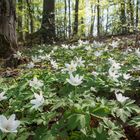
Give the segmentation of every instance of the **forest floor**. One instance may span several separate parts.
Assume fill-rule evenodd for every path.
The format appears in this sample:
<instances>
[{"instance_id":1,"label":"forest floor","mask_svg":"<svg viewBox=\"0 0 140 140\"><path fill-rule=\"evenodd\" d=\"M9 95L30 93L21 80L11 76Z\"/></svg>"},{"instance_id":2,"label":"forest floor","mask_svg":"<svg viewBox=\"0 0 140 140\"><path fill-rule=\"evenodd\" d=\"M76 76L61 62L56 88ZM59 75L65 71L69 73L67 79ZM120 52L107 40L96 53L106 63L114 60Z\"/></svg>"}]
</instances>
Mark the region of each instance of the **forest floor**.
<instances>
[{"instance_id":1,"label":"forest floor","mask_svg":"<svg viewBox=\"0 0 140 140\"><path fill-rule=\"evenodd\" d=\"M73 140L80 139L82 137L86 137L82 140L93 140L92 133L96 136L96 140L103 140L115 138L125 140L140 140L140 132L139 128L140 124L140 94L139 96L140 88L140 51L136 46L136 35L129 35L127 36L116 36L105 38L96 39L96 41L92 39L88 40L72 40L68 42L60 43L49 45L44 44L40 45L33 45L26 47L22 47L15 55L16 58L20 60L25 60L16 68L0 68L0 90L6 91L9 101L9 106L4 104L5 108L1 109L1 112L6 112L8 113L14 110L20 120L27 118L25 125L24 123L25 132L30 131L34 132L35 136L28 136L32 140L40 140L36 132L40 127L42 131L47 124L48 133L44 136L40 131L38 132L42 139L45 137L50 137L50 139L56 135L57 140L61 140L72 139L72 137L78 137ZM27 115L33 115L28 109L32 107L28 100L32 100L34 92L39 93L44 93L45 103L40 111L36 113L41 114L45 118L46 112L50 113L50 119L45 122L36 115L36 119L31 120ZM115 96L119 93L130 99L129 102L122 102ZM82 81L75 86L75 81L69 81L74 79L74 77L71 78L71 74L81 78ZM36 77L37 83L34 83L36 87L31 86L30 82L35 80ZM98 128L102 126L104 127L104 131L98 132ZM67 121L67 129L63 130L66 126L62 120ZM82 132L85 127L87 128L86 132ZM113 132L109 133L110 126ZM76 112L82 115L81 116L77 116ZM12 93L16 94L16 101L14 96ZM60 130L61 134L58 139L59 132ZM33 123L36 126L35 131L34 128ZM19 132L21 136L24 132ZM13 106L19 104L19 107ZM57 129L54 133L54 127ZM80 122L76 120L80 118ZM59 138L63 136L67 138ZM88 120L90 125L88 127ZM91 131L92 127L94 132Z\"/></svg>"}]
</instances>

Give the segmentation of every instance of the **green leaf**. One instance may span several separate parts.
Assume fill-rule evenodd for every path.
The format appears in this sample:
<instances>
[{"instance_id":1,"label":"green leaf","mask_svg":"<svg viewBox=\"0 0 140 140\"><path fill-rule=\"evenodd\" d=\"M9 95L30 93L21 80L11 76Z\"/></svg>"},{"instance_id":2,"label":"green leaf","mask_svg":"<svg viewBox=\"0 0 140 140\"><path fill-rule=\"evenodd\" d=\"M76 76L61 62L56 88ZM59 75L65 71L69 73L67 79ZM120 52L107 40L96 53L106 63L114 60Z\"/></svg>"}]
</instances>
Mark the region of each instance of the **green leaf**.
<instances>
[{"instance_id":1,"label":"green leaf","mask_svg":"<svg viewBox=\"0 0 140 140\"><path fill-rule=\"evenodd\" d=\"M135 116L137 117L133 117L131 121L129 121L129 125L132 125L137 127L140 128L140 116Z\"/></svg>"},{"instance_id":2,"label":"green leaf","mask_svg":"<svg viewBox=\"0 0 140 140\"><path fill-rule=\"evenodd\" d=\"M87 115L81 114L74 114L70 115L67 119L68 119L68 124L67 122L68 129L73 130L76 128L77 128L81 129L89 126L90 120L90 115L86 114Z\"/></svg>"},{"instance_id":3,"label":"green leaf","mask_svg":"<svg viewBox=\"0 0 140 140\"><path fill-rule=\"evenodd\" d=\"M27 132L20 134L20 136L16 139L19 140L26 140L30 135L30 133L28 132Z\"/></svg>"},{"instance_id":4,"label":"green leaf","mask_svg":"<svg viewBox=\"0 0 140 140\"><path fill-rule=\"evenodd\" d=\"M107 107L99 107L95 108L92 112L92 116L93 115L97 117L104 117L109 116L107 115L111 112L110 111Z\"/></svg>"}]
</instances>

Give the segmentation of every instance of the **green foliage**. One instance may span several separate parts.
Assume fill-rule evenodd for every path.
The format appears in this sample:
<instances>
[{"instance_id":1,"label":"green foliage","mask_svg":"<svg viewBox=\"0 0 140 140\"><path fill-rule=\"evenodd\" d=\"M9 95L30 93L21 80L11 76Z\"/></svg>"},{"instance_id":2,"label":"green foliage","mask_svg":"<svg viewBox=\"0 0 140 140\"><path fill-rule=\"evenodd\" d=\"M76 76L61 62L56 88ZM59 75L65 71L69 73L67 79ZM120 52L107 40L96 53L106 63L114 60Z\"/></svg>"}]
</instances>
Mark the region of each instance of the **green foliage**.
<instances>
[{"instance_id":1,"label":"green foliage","mask_svg":"<svg viewBox=\"0 0 140 140\"><path fill-rule=\"evenodd\" d=\"M97 29L96 23L98 18L99 18L100 22L100 33L102 36L107 35L113 35L132 33L136 30L134 28L135 26L139 31L139 22L137 26L137 28L136 26L137 16L137 10L133 10L138 6L136 0L134 1L136 2L129 1L125 3L124 3L124 7L120 5L123 4L122 0L103 0L98 2L97 0L80 0L78 6L79 4L78 15L78 34L72 37L74 24L75 14L75 0L68 1L56 0L55 3L55 20L56 36L59 38L64 38L73 37L71 38L83 37L91 35L93 36L97 35L96 31ZM27 1L18 1L17 4L17 12L18 22L17 31L20 33L18 34L23 33L25 37L27 33L31 33L32 24L33 24L34 32L40 29L41 24L42 22L43 12L43 1L41 0L31 0L29 4L30 8L28 6ZM98 17L97 10L97 5L99 5L100 12ZM121 12L124 11L126 12ZM92 28L93 25L93 30Z\"/></svg>"},{"instance_id":2,"label":"green foliage","mask_svg":"<svg viewBox=\"0 0 140 140\"><path fill-rule=\"evenodd\" d=\"M133 97L133 93L139 93L139 74L135 74L132 73L135 69L135 67L139 65L139 53L134 50L130 52L125 51L123 52L118 49L120 48L112 48L110 43L102 44L95 42L91 44L79 41L79 44L68 46L64 45L60 46L36 46L32 51L24 52L29 56L30 56L34 65L32 68L27 65L23 65L21 71L20 75L14 78L0 78L0 92L5 91L5 95L7 99L0 101L0 106L1 114L8 116L14 113L17 119L21 121L20 127L18 129L18 133L14 134L10 133L6 134L2 132L1 139L5 137L9 140L24 140L28 139L39 140L55 140L59 139L70 140L95 140L111 140L113 139L118 140L126 136L124 129L125 125L133 125L139 128L139 118L140 108L131 97ZM75 75L78 74L82 76L83 75L82 83L77 86L72 86L66 79L70 78L70 73L66 67L66 63L70 64L72 60L77 64L76 70L71 74ZM41 96L42 95L44 99L41 102L37 108L33 108L32 100L35 99L35 93ZM119 75L117 78L109 74L112 68L112 64L116 68L115 72L117 71ZM82 65L81 65L75 61L82 56ZM31 82L35 77L39 80L32 86ZM115 93L123 95L115 100ZM129 72L131 72L131 75L123 75ZM124 42L120 41L117 43L121 44ZM36 59L32 57L36 55ZM43 83L42 87L39 83ZM55 67L57 63L58 67Z\"/></svg>"}]
</instances>

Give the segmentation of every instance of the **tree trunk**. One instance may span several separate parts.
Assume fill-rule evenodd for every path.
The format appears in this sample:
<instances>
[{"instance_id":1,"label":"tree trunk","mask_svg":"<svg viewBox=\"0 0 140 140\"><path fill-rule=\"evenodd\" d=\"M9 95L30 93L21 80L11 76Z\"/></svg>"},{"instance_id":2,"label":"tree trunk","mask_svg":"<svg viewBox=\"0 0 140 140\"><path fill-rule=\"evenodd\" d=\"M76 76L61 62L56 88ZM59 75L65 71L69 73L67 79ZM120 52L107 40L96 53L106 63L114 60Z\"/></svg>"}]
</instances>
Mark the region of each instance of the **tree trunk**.
<instances>
[{"instance_id":1,"label":"tree trunk","mask_svg":"<svg viewBox=\"0 0 140 140\"><path fill-rule=\"evenodd\" d=\"M26 0L28 10L30 21L30 32L33 33L34 31L34 27L33 14L34 10L33 12L34 9L31 7L31 0Z\"/></svg>"},{"instance_id":2,"label":"tree trunk","mask_svg":"<svg viewBox=\"0 0 140 140\"><path fill-rule=\"evenodd\" d=\"M55 36L55 0L44 0L43 3L43 15L41 28L42 32L42 36L45 43L46 42L50 40L54 40Z\"/></svg>"},{"instance_id":3,"label":"tree trunk","mask_svg":"<svg viewBox=\"0 0 140 140\"><path fill-rule=\"evenodd\" d=\"M107 8L107 12L106 21L106 35L108 32L108 27L109 15L109 8Z\"/></svg>"},{"instance_id":4,"label":"tree trunk","mask_svg":"<svg viewBox=\"0 0 140 140\"><path fill-rule=\"evenodd\" d=\"M81 34L81 36L85 37L85 29L84 18L82 16L81 18L80 22L81 20L81 25L82 25L80 30ZM84 25L84 26L83 27L83 25Z\"/></svg>"},{"instance_id":5,"label":"tree trunk","mask_svg":"<svg viewBox=\"0 0 140 140\"><path fill-rule=\"evenodd\" d=\"M64 1L65 5L65 9L64 20L64 38L68 37L67 36L67 1L66 0Z\"/></svg>"},{"instance_id":6,"label":"tree trunk","mask_svg":"<svg viewBox=\"0 0 140 140\"><path fill-rule=\"evenodd\" d=\"M75 36L78 32L78 18L79 4L79 0L76 0L75 7L75 17L74 26L73 33Z\"/></svg>"},{"instance_id":7,"label":"tree trunk","mask_svg":"<svg viewBox=\"0 0 140 140\"><path fill-rule=\"evenodd\" d=\"M16 7L15 9L16 5L16 0L0 0L0 58L5 59L7 59L11 57L17 48L17 44L16 29Z\"/></svg>"},{"instance_id":8,"label":"tree trunk","mask_svg":"<svg viewBox=\"0 0 140 140\"><path fill-rule=\"evenodd\" d=\"M140 4L139 0L137 0L136 7L136 29L138 27L139 19L139 2Z\"/></svg>"},{"instance_id":9,"label":"tree trunk","mask_svg":"<svg viewBox=\"0 0 140 140\"><path fill-rule=\"evenodd\" d=\"M97 9L97 35L99 38L100 34L100 0L98 0Z\"/></svg>"},{"instance_id":10,"label":"tree trunk","mask_svg":"<svg viewBox=\"0 0 140 140\"><path fill-rule=\"evenodd\" d=\"M70 0L68 0L68 2L69 8L68 6L69 10L69 39L71 35L71 4Z\"/></svg>"},{"instance_id":11,"label":"tree trunk","mask_svg":"<svg viewBox=\"0 0 140 140\"><path fill-rule=\"evenodd\" d=\"M131 15L129 16L130 24L129 31L132 31L133 33L134 27L134 11L133 4L132 0L128 0L128 15Z\"/></svg>"},{"instance_id":12,"label":"tree trunk","mask_svg":"<svg viewBox=\"0 0 140 140\"><path fill-rule=\"evenodd\" d=\"M18 0L18 10L20 11L18 15L18 39L19 41L23 41L23 30L22 32L23 26L23 20L22 16L23 8L23 0Z\"/></svg>"},{"instance_id":13,"label":"tree trunk","mask_svg":"<svg viewBox=\"0 0 140 140\"><path fill-rule=\"evenodd\" d=\"M126 21L125 8L125 0L122 0L121 5L121 10L120 19L122 28L121 26L121 32L122 34L126 34Z\"/></svg>"},{"instance_id":14,"label":"tree trunk","mask_svg":"<svg viewBox=\"0 0 140 140\"><path fill-rule=\"evenodd\" d=\"M92 16L91 17L91 21L90 34L91 38L93 35L94 26L95 18L96 7L95 5L93 10L93 3L91 6L91 10Z\"/></svg>"}]
</instances>

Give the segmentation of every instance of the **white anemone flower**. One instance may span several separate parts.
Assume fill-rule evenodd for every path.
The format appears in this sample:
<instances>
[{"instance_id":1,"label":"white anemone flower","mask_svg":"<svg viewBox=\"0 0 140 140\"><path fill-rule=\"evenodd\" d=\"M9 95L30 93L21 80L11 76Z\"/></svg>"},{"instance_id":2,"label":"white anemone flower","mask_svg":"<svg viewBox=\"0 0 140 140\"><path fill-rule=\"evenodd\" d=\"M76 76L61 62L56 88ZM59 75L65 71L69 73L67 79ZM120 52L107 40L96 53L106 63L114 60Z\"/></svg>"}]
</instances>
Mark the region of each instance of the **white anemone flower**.
<instances>
[{"instance_id":1,"label":"white anemone flower","mask_svg":"<svg viewBox=\"0 0 140 140\"><path fill-rule=\"evenodd\" d=\"M79 46L82 46L83 45L83 41L81 39L79 40L78 41Z\"/></svg>"},{"instance_id":2,"label":"white anemone flower","mask_svg":"<svg viewBox=\"0 0 140 140\"><path fill-rule=\"evenodd\" d=\"M18 51L14 54L14 58L21 59L22 57L22 53Z\"/></svg>"},{"instance_id":3,"label":"white anemone flower","mask_svg":"<svg viewBox=\"0 0 140 140\"><path fill-rule=\"evenodd\" d=\"M85 49L90 52L92 51L92 48L90 46L86 46Z\"/></svg>"},{"instance_id":4,"label":"white anemone flower","mask_svg":"<svg viewBox=\"0 0 140 140\"><path fill-rule=\"evenodd\" d=\"M73 45L69 47L71 48L70 49L74 50L75 48L76 50L77 46Z\"/></svg>"},{"instance_id":5,"label":"white anemone flower","mask_svg":"<svg viewBox=\"0 0 140 140\"><path fill-rule=\"evenodd\" d=\"M95 48L99 48L103 46L105 44L95 41L94 40L93 45Z\"/></svg>"},{"instance_id":6,"label":"white anemone flower","mask_svg":"<svg viewBox=\"0 0 140 140\"><path fill-rule=\"evenodd\" d=\"M31 100L30 103L33 104L32 108L30 109L37 109L41 106L42 106L44 102L44 98L42 94L42 92L40 92L40 95L35 93L34 94L35 99Z\"/></svg>"},{"instance_id":7,"label":"white anemone flower","mask_svg":"<svg viewBox=\"0 0 140 140\"><path fill-rule=\"evenodd\" d=\"M104 49L104 52L108 52L109 50L108 46L107 45Z\"/></svg>"},{"instance_id":8,"label":"white anemone flower","mask_svg":"<svg viewBox=\"0 0 140 140\"><path fill-rule=\"evenodd\" d=\"M3 95L5 95L5 92L1 92L0 95L0 101L7 99L7 97Z\"/></svg>"},{"instance_id":9,"label":"white anemone flower","mask_svg":"<svg viewBox=\"0 0 140 140\"><path fill-rule=\"evenodd\" d=\"M89 43L89 41L84 41L80 39L79 41L78 39L78 44L81 45L88 45Z\"/></svg>"},{"instance_id":10,"label":"white anemone flower","mask_svg":"<svg viewBox=\"0 0 140 140\"><path fill-rule=\"evenodd\" d=\"M30 80L29 85L34 88L37 89L41 88L43 85L44 85L42 80L38 80L35 76L33 79L34 80Z\"/></svg>"},{"instance_id":11,"label":"white anemone flower","mask_svg":"<svg viewBox=\"0 0 140 140\"><path fill-rule=\"evenodd\" d=\"M111 65L112 69L118 70L122 67L120 65L122 64L118 63L114 62L113 64L112 62L112 67Z\"/></svg>"},{"instance_id":12,"label":"white anemone flower","mask_svg":"<svg viewBox=\"0 0 140 140\"><path fill-rule=\"evenodd\" d=\"M35 64L33 62L29 62L31 63L27 64L27 68L32 69L30 68L34 68Z\"/></svg>"},{"instance_id":13,"label":"white anemone flower","mask_svg":"<svg viewBox=\"0 0 140 140\"><path fill-rule=\"evenodd\" d=\"M17 132L17 128L20 124L20 121L16 120L15 119L15 114L12 114L9 118L8 120L4 115L0 115L0 130L5 133L14 133L12 132L16 133Z\"/></svg>"},{"instance_id":14,"label":"white anemone flower","mask_svg":"<svg viewBox=\"0 0 140 140\"><path fill-rule=\"evenodd\" d=\"M52 60L50 62L52 66L54 69L58 69L58 63L57 65L56 61Z\"/></svg>"},{"instance_id":15,"label":"white anemone flower","mask_svg":"<svg viewBox=\"0 0 140 140\"><path fill-rule=\"evenodd\" d=\"M89 63L88 66L94 66L94 64L93 63Z\"/></svg>"},{"instance_id":16,"label":"white anemone flower","mask_svg":"<svg viewBox=\"0 0 140 140\"><path fill-rule=\"evenodd\" d=\"M127 80L131 78L131 75L129 74L124 73L123 76L124 79Z\"/></svg>"},{"instance_id":17,"label":"white anemone flower","mask_svg":"<svg viewBox=\"0 0 140 140\"><path fill-rule=\"evenodd\" d=\"M113 58L109 58L108 60L110 64L116 63L115 62L115 60Z\"/></svg>"},{"instance_id":18,"label":"white anemone flower","mask_svg":"<svg viewBox=\"0 0 140 140\"><path fill-rule=\"evenodd\" d=\"M139 48L135 50L135 54L140 58L140 49Z\"/></svg>"},{"instance_id":19,"label":"white anemone flower","mask_svg":"<svg viewBox=\"0 0 140 140\"><path fill-rule=\"evenodd\" d=\"M78 67L84 67L84 65L85 61L81 59L83 58L82 57L78 58L76 56L76 62Z\"/></svg>"},{"instance_id":20,"label":"white anemone flower","mask_svg":"<svg viewBox=\"0 0 140 140\"><path fill-rule=\"evenodd\" d=\"M119 45L118 41L111 41L113 42L109 45L113 47L113 49L118 47Z\"/></svg>"},{"instance_id":21,"label":"white anemone flower","mask_svg":"<svg viewBox=\"0 0 140 140\"><path fill-rule=\"evenodd\" d=\"M121 74L119 73L119 69L122 67L120 66L121 64L116 62L116 61L111 58L110 57L109 61L112 66L110 67L108 73L109 71L109 75L113 80L117 80L117 77L118 79Z\"/></svg>"},{"instance_id":22,"label":"white anemone flower","mask_svg":"<svg viewBox=\"0 0 140 140\"><path fill-rule=\"evenodd\" d=\"M42 60L46 60L46 56L45 55L41 55L38 57Z\"/></svg>"},{"instance_id":23,"label":"white anemone flower","mask_svg":"<svg viewBox=\"0 0 140 140\"><path fill-rule=\"evenodd\" d=\"M115 93L117 101L119 101L121 103L129 99L129 97L127 97L123 96L120 92L119 94Z\"/></svg>"},{"instance_id":24,"label":"white anemone flower","mask_svg":"<svg viewBox=\"0 0 140 140\"><path fill-rule=\"evenodd\" d=\"M50 54L46 54L45 56L45 60L50 60L51 58Z\"/></svg>"},{"instance_id":25,"label":"white anemone flower","mask_svg":"<svg viewBox=\"0 0 140 140\"><path fill-rule=\"evenodd\" d=\"M74 77L71 73L70 75L70 79L67 79L67 82L74 86L76 86L80 85L83 81L81 80L83 80L83 76L79 76L78 74Z\"/></svg>"},{"instance_id":26,"label":"white anemone flower","mask_svg":"<svg viewBox=\"0 0 140 140\"><path fill-rule=\"evenodd\" d=\"M53 49L50 53L50 55L53 55L54 54L54 50Z\"/></svg>"},{"instance_id":27,"label":"white anemone flower","mask_svg":"<svg viewBox=\"0 0 140 140\"><path fill-rule=\"evenodd\" d=\"M111 67L108 72L110 77L114 80L117 81L117 78L119 78L120 74L118 70L119 69L115 69Z\"/></svg>"},{"instance_id":28,"label":"white anemone flower","mask_svg":"<svg viewBox=\"0 0 140 140\"><path fill-rule=\"evenodd\" d=\"M52 49L55 51L59 48L56 46Z\"/></svg>"},{"instance_id":29,"label":"white anemone flower","mask_svg":"<svg viewBox=\"0 0 140 140\"><path fill-rule=\"evenodd\" d=\"M92 75L94 76L98 76L100 74L95 71L92 71Z\"/></svg>"},{"instance_id":30,"label":"white anemone flower","mask_svg":"<svg viewBox=\"0 0 140 140\"><path fill-rule=\"evenodd\" d=\"M35 63L41 62L41 60L36 56L32 56L32 61Z\"/></svg>"},{"instance_id":31,"label":"white anemone flower","mask_svg":"<svg viewBox=\"0 0 140 140\"><path fill-rule=\"evenodd\" d=\"M66 68L66 72L67 71L70 73L75 72L77 69L77 63L76 63L73 61L72 60L70 64L65 64Z\"/></svg>"},{"instance_id":32,"label":"white anemone flower","mask_svg":"<svg viewBox=\"0 0 140 140\"><path fill-rule=\"evenodd\" d=\"M97 58L98 57L102 55L102 51L95 51L94 54Z\"/></svg>"},{"instance_id":33,"label":"white anemone flower","mask_svg":"<svg viewBox=\"0 0 140 140\"><path fill-rule=\"evenodd\" d=\"M63 44L61 45L63 49L68 49L70 47L67 45Z\"/></svg>"},{"instance_id":34,"label":"white anemone flower","mask_svg":"<svg viewBox=\"0 0 140 140\"><path fill-rule=\"evenodd\" d=\"M43 53L45 51L41 49L37 51L40 53Z\"/></svg>"}]
</instances>

